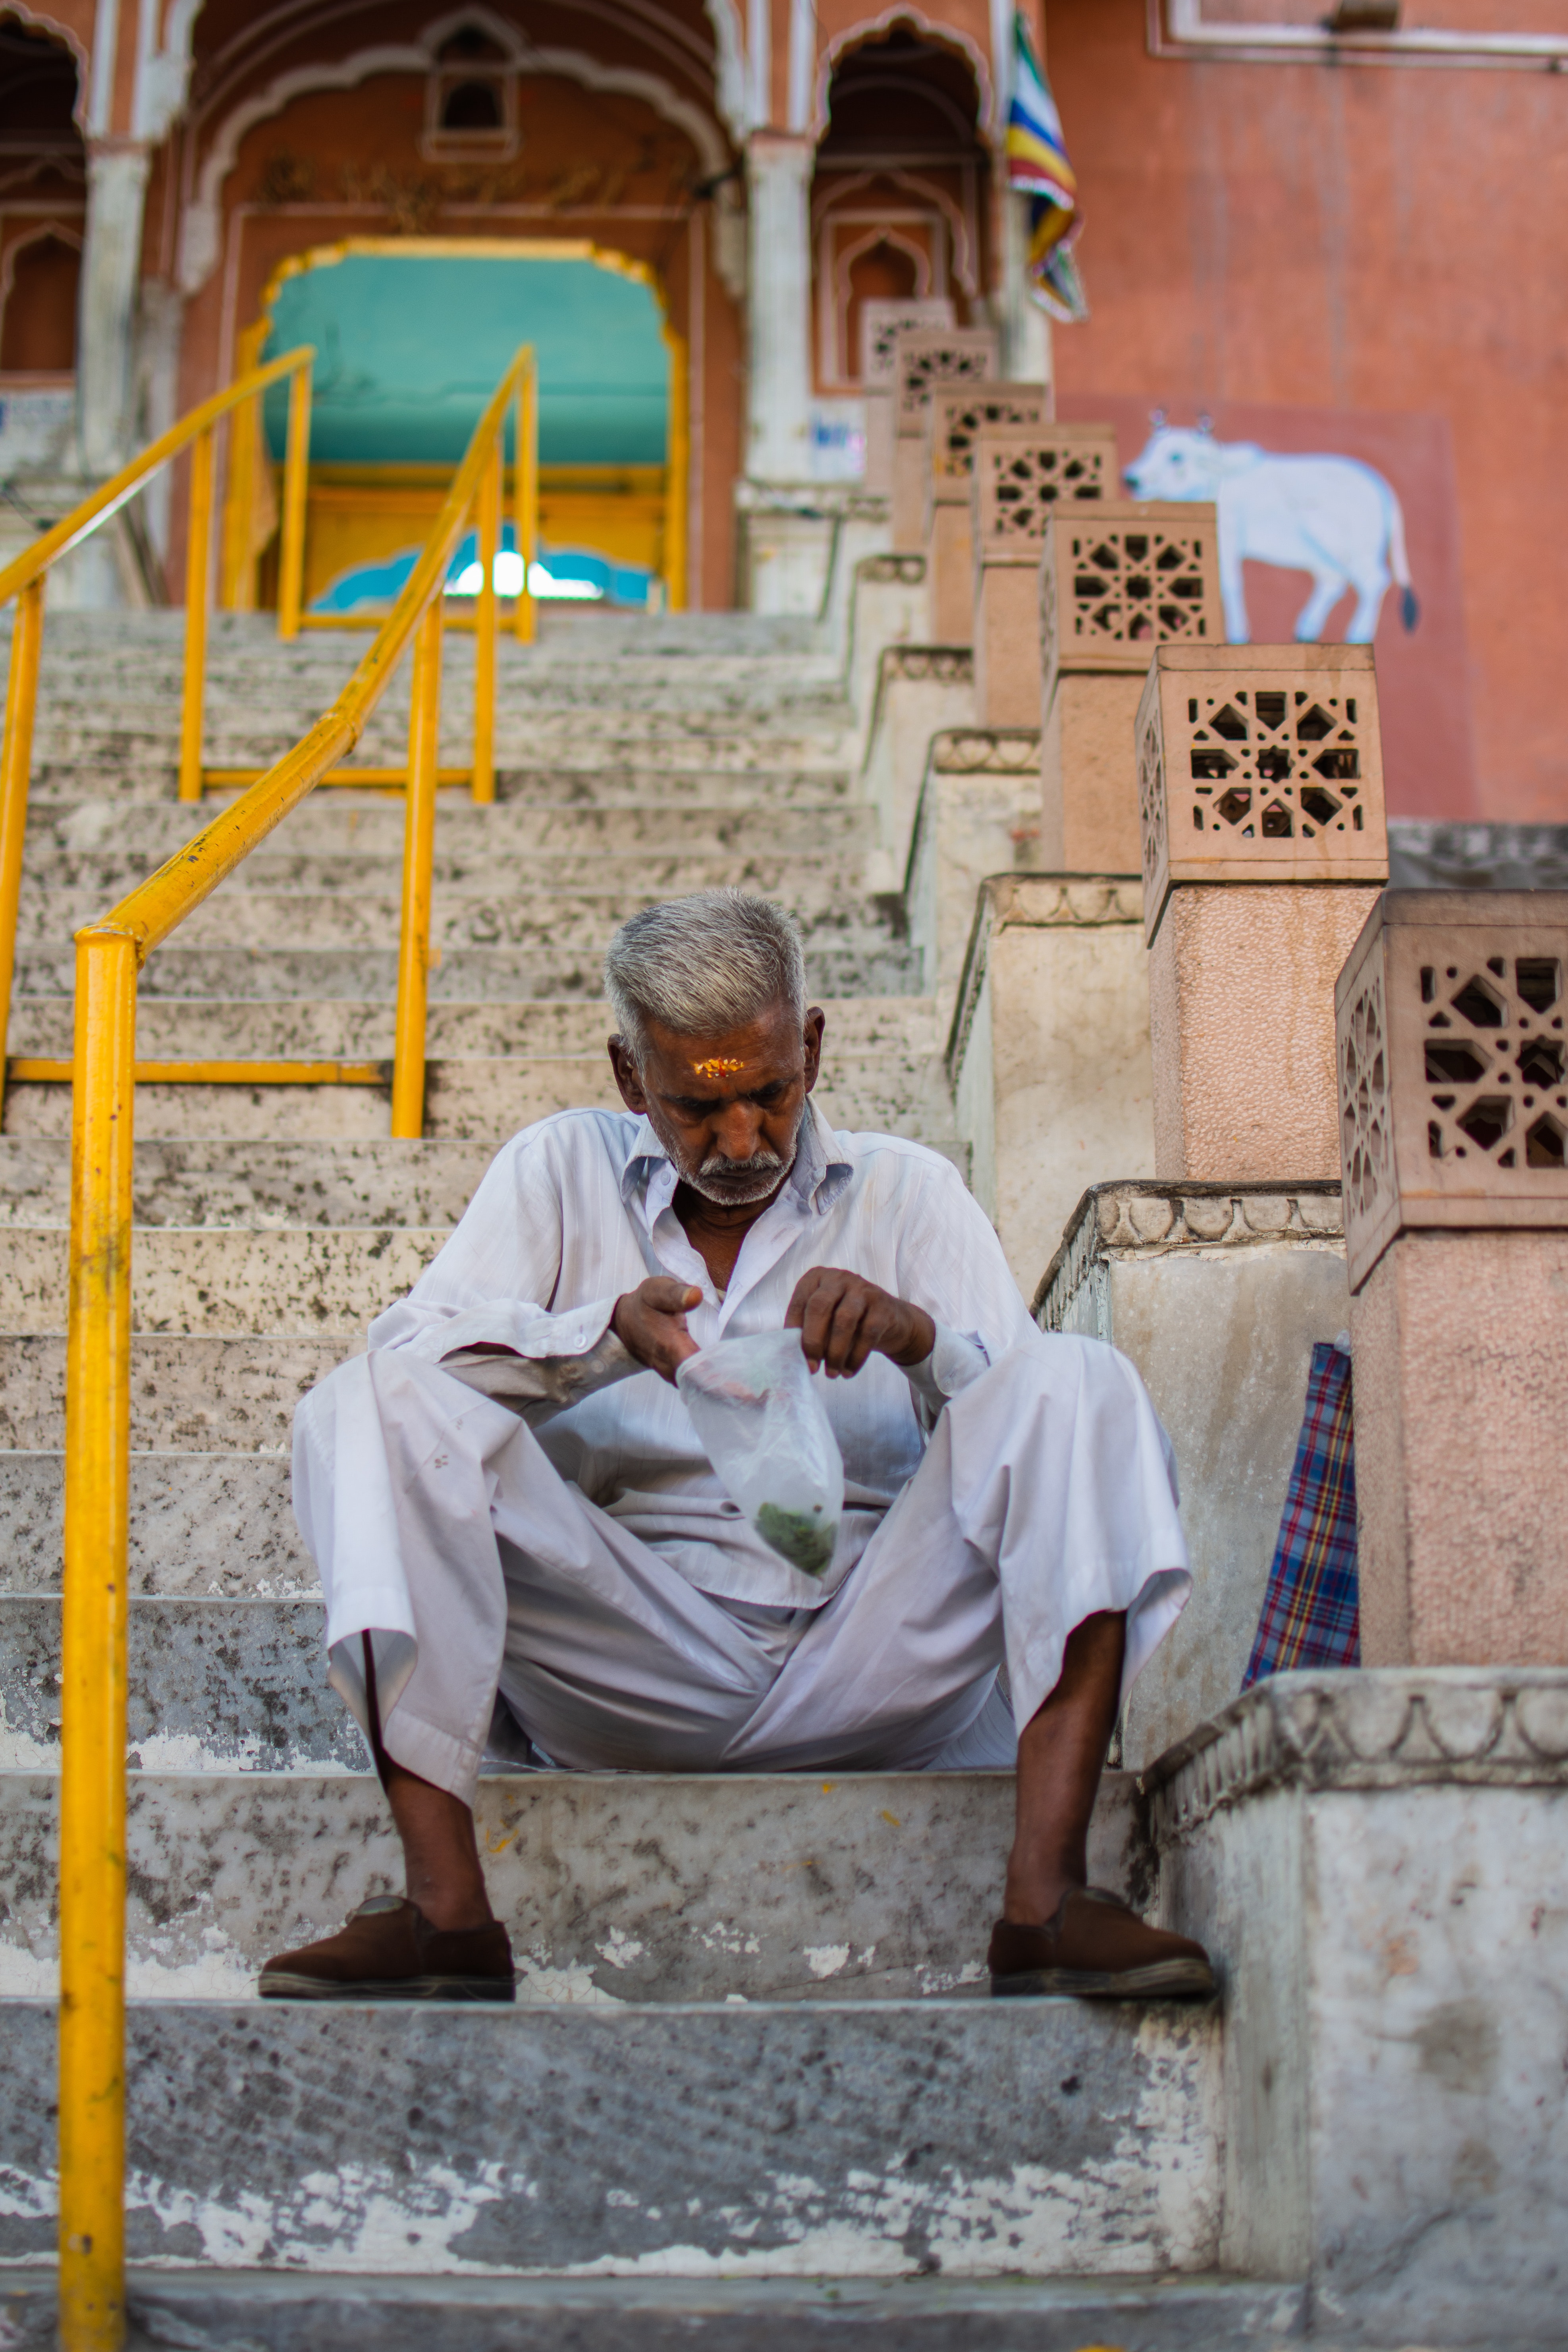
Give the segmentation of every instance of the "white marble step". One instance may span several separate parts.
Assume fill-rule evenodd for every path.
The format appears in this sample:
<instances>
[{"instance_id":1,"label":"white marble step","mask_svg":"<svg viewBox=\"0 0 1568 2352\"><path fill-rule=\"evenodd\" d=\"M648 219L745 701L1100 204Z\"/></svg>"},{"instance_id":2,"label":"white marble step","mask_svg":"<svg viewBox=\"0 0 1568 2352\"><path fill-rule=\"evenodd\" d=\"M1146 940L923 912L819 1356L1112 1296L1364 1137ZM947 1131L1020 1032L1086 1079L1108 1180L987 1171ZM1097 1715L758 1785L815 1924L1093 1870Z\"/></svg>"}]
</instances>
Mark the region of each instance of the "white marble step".
<instances>
[{"instance_id":1,"label":"white marble step","mask_svg":"<svg viewBox=\"0 0 1568 2352\"><path fill-rule=\"evenodd\" d=\"M131 1443L134 1448L288 1456L293 1410L302 1393L363 1340L329 1335L138 1333L132 1337L131 1357ZM0 1335L0 1578L14 1590L49 1590L58 1573L58 1465L36 1458L38 1448L57 1454L64 1443L66 1345L63 1334ZM150 1496L162 1474L136 1471ZM245 1510L263 1508L249 1488Z\"/></svg>"}]
</instances>

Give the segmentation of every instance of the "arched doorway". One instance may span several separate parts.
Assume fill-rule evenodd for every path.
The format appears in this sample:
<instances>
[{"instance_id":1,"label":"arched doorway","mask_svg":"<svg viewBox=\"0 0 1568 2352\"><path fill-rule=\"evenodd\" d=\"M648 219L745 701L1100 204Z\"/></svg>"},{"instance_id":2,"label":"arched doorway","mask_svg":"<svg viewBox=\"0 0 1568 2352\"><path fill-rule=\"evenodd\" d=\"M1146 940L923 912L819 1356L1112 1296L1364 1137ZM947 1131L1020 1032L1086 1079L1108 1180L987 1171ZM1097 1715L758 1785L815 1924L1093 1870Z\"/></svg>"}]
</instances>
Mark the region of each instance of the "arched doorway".
<instances>
[{"instance_id":1,"label":"arched doorway","mask_svg":"<svg viewBox=\"0 0 1568 2352\"><path fill-rule=\"evenodd\" d=\"M837 58L827 91L827 121L818 146L812 200L817 383L823 392L858 390L865 380L864 321L868 302L952 301L955 324L966 324L989 282L990 160L980 129L982 94L972 61L957 47L930 38L910 24L896 22Z\"/></svg>"},{"instance_id":2,"label":"arched doorway","mask_svg":"<svg viewBox=\"0 0 1568 2352\"><path fill-rule=\"evenodd\" d=\"M412 239L353 241L299 256L277 272L265 298L264 356L307 342L316 347L305 602L317 617L339 618L384 605L401 582L494 384L520 343L535 346L540 377L541 542L534 593L636 606L679 597L679 536L666 525L685 505L680 357L647 267L587 244ZM456 69L442 135L473 127L450 121L452 112L477 115L473 63L465 58ZM268 404L267 437L275 462L281 458L286 404L282 393ZM453 579L471 593L478 570L461 549Z\"/></svg>"}]
</instances>

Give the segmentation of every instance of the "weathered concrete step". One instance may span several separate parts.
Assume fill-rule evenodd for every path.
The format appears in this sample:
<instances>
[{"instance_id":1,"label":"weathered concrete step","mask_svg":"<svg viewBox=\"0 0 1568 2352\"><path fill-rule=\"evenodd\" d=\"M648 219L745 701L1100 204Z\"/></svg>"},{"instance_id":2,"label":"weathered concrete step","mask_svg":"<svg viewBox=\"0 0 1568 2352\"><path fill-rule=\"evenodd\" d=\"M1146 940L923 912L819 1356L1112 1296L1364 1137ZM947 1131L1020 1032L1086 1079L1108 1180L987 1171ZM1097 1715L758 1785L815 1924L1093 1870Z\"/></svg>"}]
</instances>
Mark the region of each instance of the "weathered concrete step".
<instances>
[{"instance_id":1,"label":"weathered concrete step","mask_svg":"<svg viewBox=\"0 0 1568 2352\"><path fill-rule=\"evenodd\" d=\"M227 1454L289 1454L292 1412L305 1391L360 1344L339 1333L325 1336L236 1335L218 1337L142 1333L132 1339L131 1444L141 1452L157 1448ZM0 1490L7 1498L0 1526L0 1583L12 1590L54 1590L58 1582L59 1466L35 1459L63 1448L66 1361L64 1335L0 1336ZM214 1518L210 1499L195 1504L178 1538L203 1590L314 1591L314 1571L304 1585L230 1584L205 1580L232 1569L233 1541L242 1536L250 1559L271 1502L247 1489L232 1528ZM161 1489L164 1474L153 1465L137 1465L132 1475ZM137 1590L179 1589L142 1581Z\"/></svg>"},{"instance_id":2,"label":"weathered concrete step","mask_svg":"<svg viewBox=\"0 0 1568 2352\"><path fill-rule=\"evenodd\" d=\"M876 813L868 805L828 797L780 808L729 803L681 805L673 808L540 804L515 800L479 809L464 795L443 793L438 805L435 845L438 859L543 853L730 854L755 849L769 855L862 847L873 838ZM32 806L25 867L33 881L68 882L75 877L49 863L91 856L156 864L173 854L207 823L222 802L216 796L198 807L176 803L126 809L113 802L89 800L69 807ZM334 789L317 793L290 816L273 842L279 849L325 856L376 855L402 859L405 816L401 795L376 799Z\"/></svg>"},{"instance_id":3,"label":"weathered concrete step","mask_svg":"<svg viewBox=\"0 0 1568 2352\"><path fill-rule=\"evenodd\" d=\"M390 1094L384 1087L153 1084L136 1088L136 1125L142 1137L372 1139L390 1134ZM495 1147L522 1127L556 1110L584 1106L619 1107L606 1064L597 1055L571 1059L462 1059L431 1063L427 1071L426 1133L429 1137L473 1139ZM954 1156L952 1103L939 1068L890 1055L828 1057L816 1100L830 1125L841 1129L901 1133ZM69 1088L62 1083L13 1085L5 1098L5 1133L14 1136L68 1136L70 1119Z\"/></svg>"},{"instance_id":4,"label":"weathered concrete step","mask_svg":"<svg viewBox=\"0 0 1568 2352\"><path fill-rule=\"evenodd\" d=\"M373 1316L408 1289L447 1239L449 1228L334 1227L177 1228L153 1226L135 1236L132 1255L132 1312L137 1330L360 1334ZM12 1228L0 1258L0 1332L58 1332L66 1329L67 1234L63 1228Z\"/></svg>"},{"instance_id":5,"label":"weathered concrete step","mask_svg":"<svg viewBox=\"0 0 1568 2352\"><path fill-rule=\"evenodd\" d=\"M483 1775L475 1807L491 1903L509 1928L526 2000L578 2002L880 2000L984 1995L985 1942L999 1904L1015 1807L1011 1773L673 1776L533 1772ZM246 2000L267 1957L333 1932L359 1901L403 1887L402 1859L381 1790L371 1773L132 1773L128 1803L129 1955L133 1996ZM0 1881L11 1893L0 1924L0 1996L47 1994L54 1990L58 1948L53 1871L58 1781L47 1774L0 1773ZM1090 1832L1093 1879L1147 1905L1154 1886L1131 1776L1109 1777Z\"/></svg>"},{"instance_id":6,"label":"weathered concrete step","mask_svg":"<svg viewBox=\"0 0 1568 2352\"><path fill-rule=\"evenodd\" d=\"M858 893L865 860L853 847L820 855L751 847L710 854L696 847L662 850L650 845L635 852L494 849L475 841L458 854L437 849L433 865L433 884L438 893L489 898L500 891L508 894L642 890L667 897L713 887L743 887L776 896L787 890L813 901L826 894ZM213 905L252 893L272 896L342 891L359 896L390 896L401 887L402 853L319 855L281 847L256 849L214 896ZM105 897L125 893L143 880L156 860L107 854L77 855L61 852L39 859L25 881L26 895L68 896L85 891Z\"/></svg>"},{"instance_id":7,"label":"weathered concrete step","mask_svg":"<svg viewBox=\"0 0 1568 2352\"><path fill-rule=\"evenodd\" d=\"M397 953L394 948L188 947L175 943L154 951L142 973L140 996L210 997L253 1000L395 1000L396 990ZM520 1003L567 999L602 1008L602 952L548 959L519 948L458 947L445 950L428 979L431 1003ZM837 1006L832 1018L840 1024L850 999L919 995L923 967L920 951L879 932L864 947L819 946L807 950L807 997ZM75 986L75 949L68 938L25 948L18 954L15 986L18 997L70 997Z\"/></svg>"},{"instance_id":8,"label":"weathered concrete step","mask_svg":"<svg viewBox=\"0 0 1568 2352\"><path fill-rule=\"evenodd\" d=\"M131 2352L178 2343L199 2352L243 2344L270 2352L474 2352L479 2344L494 2352L689 2352L693 2343L731 2352L797 2352L825 2343L910 2352L1279 2352L1306 2336L1308 2297L1302 2287L1214 2276L1040 2280L940 2276L811 2279L704 2277L497 2280L462 2276L427 2280L153 2268L130 2273ZM54 2288L36 2272L0 2273L0 2307L17 2332L18 2351L54 2346ZM1313 2333L1320 2352L1348 2352L1349 2337ZM1512 2352L1513 2336L1493 2337L1486 2352Z\"/></svg>"},{"instance_id":9,"label":"weathered concrete step","mask_svg":"<svg viewBox=\"0 0 1568 2352\"><path fill-rule=\"evenodd\" d=\"M816 767L805 772L758 767L738 775L715 774L697 762L656 768L620 763L565 770L529 757L526 746L497 773L497 806L668 811L696 806L731 810L836 806L852 799L853 775L848 766ZM121 742L75 760L48 761L35 755L29 797L30 811L44 823L87 802L122 811L175 807L177 740L173 738L136 748ZM305 804L291 824L321 803L400 811L399 797L393 790L333 786ZM361 765L400 766L405 749L394 741L374 762L363 745L356 757ZM451 787L438 796L443 807L472 806L467 791ZM201 806L207 815L236 795L215 791Z\"/></svg>"},{"instance_id":10,"label":"weathered concrete step","mask_svg":"<svg viewBox=\"0 0 1568 2352\"><path fill-rule=\"evenodd\" d=\"M313 1601L133 1598L129 1611L128 1756L132 1768L151 1770L286 1771L300 1768L363 1772L368 1761L364 1741L325 1681L321 1604ZM0 1771L50 1771L58 1765L60 1602L53 1597L7 1595L0 1600Z\"/></svg>"},{"instance_id":11,"label":"weathered concrete step","mask_svg":"<svg viewBox=\"0 0 1568 2352\"><path fill-rule=\"evenodd\" d=\"M144 1058L379 1058L392 1055L395 1040L395 1001L174 1000L151 995L138 1006L137 1048ZM433 1058L505 1057L603 1059L613 1016L605 1003L457 1003L446 999L430 1006L426 1031L427 1054ZM853 1000L833 1010L828 1021L829 1049L841 1055L882 1053L929 1059L939 1049L931 999ZM68 1056L73 1050L74 1015L69 1001L31 998L16 1002L10 1023L9 1051L14 1055Z\"/></svg>"},{"instance_id":12,"label":"weathered concrete step","mask_svg":"<svg viewBox=\"0 0 1568 2352\"><path fill-rule=\"evenodd\" d=\"M541 958L601 959L611 931L634 912L669 893L651 887L645 889L554 891L521 888L489 894L443 889L435 898L431 942L443 950L474 945L526 947ZM268 948L395 948L400 931L401 900L393 894L233 889L226 885L194 909L179 928L184 944ZM770 893L796 911L811 945L874 948L890 941L892 916L835 874L797 883L788 873ZM18 943L58 945L107 911L108 890L35 889L29 885L22 893L18 920Z\"/></svg>"},{"instance_id":13,"label":"weathered concrete step","mask_svg":"<svg viewBox=\"0 0 1568 2352\"><path fill-rule=\"evenodd\" d=\"M610 708L497 714L495 756L500 768L553 765L565 772L626 765L683 770L697 767L738 777L754 771L841 771L846 763L841 727L761 726L752 716L637 714ZM53 768L171 758L178 738L178 694L155 717L116 712L110 724L80 716L39 721L36 730L37 757ZM214 767L267 766L303 735L320 714L320 706L302 705L291 719L270 705L249 730L221 706L209 704L211 715L204 740L204 762ZM355 752L363 764L384 766L401 759L406 748L405 727L372 721ZM459 713L449 714L444 729L441 757L446 765L465 761L471 736Z\"/></svg>"},{"instance_id":14,"label":"weathered concrete step","mask_svg":"<svg viewBox=\"0 0 1568 2352\"><path fill-rule=\"evenodd\" d=\"M1095 2003L969 2002L663 2006L526 2005L512 2011L195 2002L133 2004L127 2040L128 2137L135 2155L126 2216L131 2257L270 2264L296 2270L629 2272L884 2276L941 2270L978 2275L1201 2272L1215 2264L1220 2205L1216 2013ZM7 2098L0 2114L0 2159L9 2187L0 2243L12 2259L46 2256L54 2244L55 2008L20 2000L7 2007Z\"/></svg>"},{"instance_id":15,"label":"weathered concrete step","mask_svg":"<svg viewBox=\"0 0 1568 2352\"><path fill-rule=\"evenodd\" d=\"M213 1139L191 1143L142 1139L137 1143L134 1169L134 1213L138 1226L409 1225L433 1227L452 1223L461 1215L493 1155L484 1143L392 1139L339 1144ZM0 1136L0 1224L58 1224L68 1221L70 1168L68 1139Z\"/></svg>"},{"instance_id":16,"label":"weathered concrete step","mask_svg":"<svg viewBox=\"0 0 1568 2352\"><path fill-rule=\"evenodd\" d=\"M147 1598L309 1601L320 1596L320 1578L298 1535L290 1503L288 1421L293 1400L279 1396L274 1412L284 1431L268 1452L206 1449L138 1452L132 1456L128 1583L132 1593ZM0 1452L0 1594L16 1600L58 1594L62 1581L63 1454L57 1450ZM296 1368L300 1391L351 1350L340 1339L325 1359ZM289 1342L269 1342L280 1370L272 1376L280 1385L289 1379ZM159 1432L166 1447L190 1447L184 1432Z\"/></svg>"}]
</instances>

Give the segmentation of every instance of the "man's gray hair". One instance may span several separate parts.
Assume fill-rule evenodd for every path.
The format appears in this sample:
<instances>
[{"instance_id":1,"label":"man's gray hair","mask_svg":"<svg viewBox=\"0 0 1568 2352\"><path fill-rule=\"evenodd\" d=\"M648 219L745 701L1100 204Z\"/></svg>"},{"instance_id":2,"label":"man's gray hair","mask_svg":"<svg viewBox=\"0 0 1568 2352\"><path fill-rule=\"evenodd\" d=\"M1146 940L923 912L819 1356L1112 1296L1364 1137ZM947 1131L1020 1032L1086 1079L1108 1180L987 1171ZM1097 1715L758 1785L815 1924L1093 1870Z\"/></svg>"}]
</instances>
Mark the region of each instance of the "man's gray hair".
<instances>
[{"instance_id":1,"label":"man's gray hair","mask_svg":"<svg viewBox=\"0 0 1568 2352\"><path fill-rule=\"evenodd\" d=\"M613 936L605 957L605 983L620 1034L639 1066L647 1056L648 1019L685 1036L721 1034L744 1026L776 1003L786 1003L797 1020L804 1021L805 991L804 950L798 924L787 908L735 888L720 888L655 905L631 917Z\"/></svg>"}]
</instances>

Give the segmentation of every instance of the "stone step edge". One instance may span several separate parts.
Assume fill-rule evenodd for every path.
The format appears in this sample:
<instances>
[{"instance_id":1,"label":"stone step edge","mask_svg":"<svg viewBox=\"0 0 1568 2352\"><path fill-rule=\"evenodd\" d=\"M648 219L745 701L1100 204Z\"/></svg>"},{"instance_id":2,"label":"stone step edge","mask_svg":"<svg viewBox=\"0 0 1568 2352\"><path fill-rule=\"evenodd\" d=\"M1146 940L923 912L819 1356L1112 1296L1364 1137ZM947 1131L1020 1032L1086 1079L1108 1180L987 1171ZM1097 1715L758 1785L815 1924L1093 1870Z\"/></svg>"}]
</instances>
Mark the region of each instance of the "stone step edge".
<instances>
[{"instance_id":1,"label":"stone step edge","mask_svg":"<svg viewBox=\"0 0 1568 2352\"><path fill-rule=\"evenodd\" d=\"M426 2276L363 2273L290 2273L135 2266L127 2274L131 2352L177 2343L192 2352L215 2352L250 2333L271 2352L314 2352L329 2340L342 2352L473 2352L475 2326L520 2321L531 2352L672 2352L703 2335L725 2352L796 2352L826 2334L928 2352L1013 2352L1026 2337L1032 2352L1077 2352L1089 2344L1115 2342L1121 2352L1225 2352L1302 2341L1308 2324L1308 2289L1295 2283L1258 2282L1209 2273L970 2281L959 2276L870 2278L554 2277L524 2274ZM37 2269L0 2269L0 2308L22 2347L52 2344L57 2302L53 2278Z\"/></svg>"}]
</instances>

